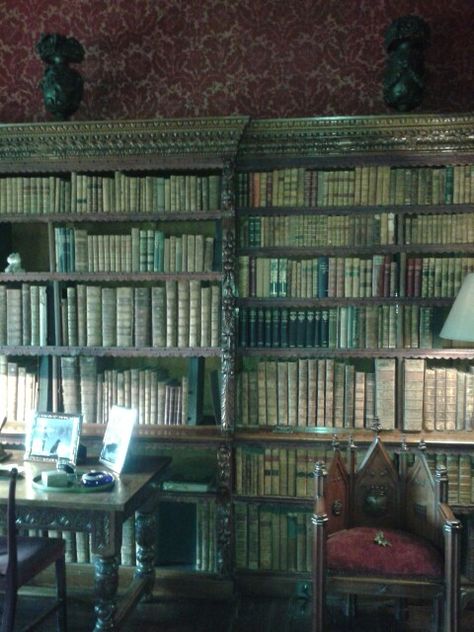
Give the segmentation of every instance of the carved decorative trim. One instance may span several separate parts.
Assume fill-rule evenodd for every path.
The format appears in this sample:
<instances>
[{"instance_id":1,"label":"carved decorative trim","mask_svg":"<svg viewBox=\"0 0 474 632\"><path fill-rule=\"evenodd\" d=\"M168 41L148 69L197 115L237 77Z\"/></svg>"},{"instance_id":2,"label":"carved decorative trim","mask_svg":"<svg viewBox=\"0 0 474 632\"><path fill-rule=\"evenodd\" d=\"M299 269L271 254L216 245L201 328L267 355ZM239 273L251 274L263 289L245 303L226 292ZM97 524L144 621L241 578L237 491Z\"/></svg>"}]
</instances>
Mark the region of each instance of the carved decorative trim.
<instances>
[{"instance_id":1,"label":"carved decorative trim","mask_svg":"<svg viewBox=\"0 0 474 632\"><path fill-rule=\"evenodd\" d=\"M221 364L221 427L224 432L233 429L235 416L235 358L236 336L236 300L235 277L235 231L229 228L224 230L223 241L223 259L222 263L223 271L222 294L222 316L221 341L222 345Z\"/></svg>"},{"instance_id":2,"label":"carved decorative trim","mask_svg":"<svg viewBox=\"0 0 474 632\"><path fill-rule=\"evenodd\" d=\"M227 117L122 121L79 122L16 124L0 126L0 170L8 172L38 168L51 169L71 168L63 161L91 161L91 167L107 168L111 159L134 158L137 162L135 168L150 166L150 160L162 161L165 168L167 158L210 160L217 167L227 159L234 157L244 128L248 121L248 117L231 116Z\"/></svg>"},{"instance_id":3,"label":"carved decorative trim","mask_svg":"<svg viewBox=\"0 0 474 632\"><path fill-rule=\"evenodd\" d=\"M224 576L230 574L232 553L231 520L231 503L227 501L221 503L218 498L216 505L216 518L217 540L217 549L216 553L217 563L217 571Z\"/></svg>"},{"instance_id":4,"label":"carved decorative trim","mask_svg":"<svg viewBox=\"0 0 474 632\"><path fill-rule=\"evenodd\" d=\"M388 116L305 118L291 119L269 119L252 121L245 131L240 148L239 162L272 157L305 158L327 156L341 157L346 156L380 154L395 152L405 154L409 152L438 154L445 152L474 153L474 116L469 114L458 115L410 115Z\"/></svg>"}]
</instances>

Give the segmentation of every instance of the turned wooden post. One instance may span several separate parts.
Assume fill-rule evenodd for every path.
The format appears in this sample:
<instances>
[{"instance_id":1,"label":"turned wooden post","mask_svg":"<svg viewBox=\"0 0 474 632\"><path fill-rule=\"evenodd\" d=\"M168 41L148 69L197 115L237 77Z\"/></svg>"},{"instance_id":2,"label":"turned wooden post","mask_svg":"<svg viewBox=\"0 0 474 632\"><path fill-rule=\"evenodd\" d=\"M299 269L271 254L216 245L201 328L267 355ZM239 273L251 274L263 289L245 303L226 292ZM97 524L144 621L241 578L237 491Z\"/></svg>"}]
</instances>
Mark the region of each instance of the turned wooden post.
<instances>
[{"instance_id":1,"label":"turned wooden post","mask_svg":"<svg viewBox=\"0 0 474 632\"><path fill-rule=\"evenodd\" d=\"M324 481L327 473L324 463L319 461L315 464L314 471L314 482L315 486L314 507L314 512L312 517L313 529L313 569L312 573L313 581L313 592L312 632L324 632L324 626L325 597L326 587L326 536L328 517L326 511L324 497Z\"/></svg>"}]
</instances>

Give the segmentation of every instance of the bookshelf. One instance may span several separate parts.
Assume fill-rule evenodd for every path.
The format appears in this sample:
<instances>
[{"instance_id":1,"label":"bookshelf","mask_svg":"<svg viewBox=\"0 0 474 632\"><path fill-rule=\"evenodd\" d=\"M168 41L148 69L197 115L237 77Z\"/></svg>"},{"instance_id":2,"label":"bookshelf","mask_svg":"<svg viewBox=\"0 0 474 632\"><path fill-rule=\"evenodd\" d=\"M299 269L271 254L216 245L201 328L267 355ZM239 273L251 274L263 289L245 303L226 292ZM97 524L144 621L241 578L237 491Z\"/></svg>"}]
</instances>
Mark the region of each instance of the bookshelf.
<instances>
[{"instance_id":1,"label":"bookshelf","mask_svg":"<svg viewBox=\"0 0 474 632\"><path fill-rule=\"evenodd\" d=\"M410 447L423 438L434 459L446 459L452 477L451 498L466 525L466 574L474 581L474 490L472 484L472 349L451 346L437 335L464 274L474 267L474 118L469 115L406 115L398 116L252 120L243 117L10 125L0 127L0 256L19 251L25 272L0 274L0 402L7 402L6 440L13 446L21 444L28 401L48 410L71 409L85 402L84 440L92 452L99 446L111 396L138 406L141 417L133 447L145 456L171 455L177 468L168 481L178 484L190 463L207 465L202 488L167 485L160 507L163 529L156 535L166 554L157 561L165 590L227 591L234 577L240 589L264 592L293 590L296 581L309 581L312 462L330 453L334 435L342 442L370 443L372 417L379 416L385 441L395 450L403 433ZM181 549L167 550L173 516L187 523ZM79 537L68 549L86 563L88 546ZM132 572L133 549L124 541L122 573ZM154 400L143 395L147 388L158 394Z\"/></svg>"},{"instance_id":2,"label":"bookshelf","mask_svg":"<svg viewBox=\"0 0 474 632\"><path fill-rule=\"evenodd\" d=\"M311 510L312 464L330 454L333 437L340 441L371 442L373 417L379 417L384 438L395 450L403 434L409 447L424 439L435 462L446 462L450 476L450 501L467 517L474 507L472 476L472 349L456 347L438 337L441 326L465 274L473 269L474 148L471 137L472 116L409 115L369 117L252 120L246 129L239 153L236 176L238 297L238 323L235 444L235 550L237 582L243 590L266 591L265 583L308 581L310 545L308 521ZM472 518L466 518L466 559L472 559L473 537ZM466 562L464 572L473 580L472 562Z\"/></svg>"},{"instance_id":3,"label":"bookshelf","mask_svg":"<svg viewBox=\"0 0 474 632\"><path fill-rule=\"evenodd\" d=\"M21 443L29 409L83 413L83 441L92 455L100 443L112 402L135 407L140 415L132 448L144 456L172 455L175 469L183 462L192 477L204 464L210 481L204 492L198 487L165 491L158 509L161 528L156 541L166 555L156 559L157 566L168 578L185 574L224 578L230 574L231 536L228 517L230 491L230 429L233 424L233 408L228 395L232 390L234 356L229 341L229 297L233 284L234 201L233 165L246 117L225 117L212 119L100 122L3 126L0 132L0 256L4 263L9 252L20 252L24 272L0 274L0 359L1 417L6 416L5 437L14 447ZM79 568L91 561L86 534L65 532L68 560ZM125 571L134 565L134 532L132 523L124 527L121 561ZM176 540L174 520L184 519L189 526Z\"/></svg>"}]
</instances>

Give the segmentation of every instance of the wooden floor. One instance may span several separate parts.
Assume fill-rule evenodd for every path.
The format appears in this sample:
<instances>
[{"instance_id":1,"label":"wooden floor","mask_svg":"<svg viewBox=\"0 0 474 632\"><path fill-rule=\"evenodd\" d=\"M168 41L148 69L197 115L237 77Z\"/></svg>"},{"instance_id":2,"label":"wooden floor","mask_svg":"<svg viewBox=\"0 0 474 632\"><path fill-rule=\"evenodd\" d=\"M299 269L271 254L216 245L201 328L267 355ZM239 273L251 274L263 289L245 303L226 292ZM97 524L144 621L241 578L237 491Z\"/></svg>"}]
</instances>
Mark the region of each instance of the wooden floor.
<instances>
[{"instance_id":1,"label":"wooden floor","mask_svg":"<svg viewBox=\"0 0 474 632\"><path fill-rule=\"evenodd\" d=\"M307 604L301 601L263 598L259 599L243 598L235 602L215 602L199 600L175 601L157 601L140 605L121 629L125 632L310 632L310 614ZM327 632L429 632L430 628L430 614L428 608L420 606L411 606L408 622L401 627L397 627L391 607L387 604L362 604L361 611L355 624L349 627L338 613L337 608L331 608L332 620L327 627ZM68 632L92 632L94 623L93 608L90 598L75 592L68 600ZM39 600L30 596L22 596L19 604L18 629L29 620L37 609ZM463 614L461 632L474 632L474 609L466 609ZM55 632L54 619L42 627L44 632Z\"/></svg>"}]
</instances>

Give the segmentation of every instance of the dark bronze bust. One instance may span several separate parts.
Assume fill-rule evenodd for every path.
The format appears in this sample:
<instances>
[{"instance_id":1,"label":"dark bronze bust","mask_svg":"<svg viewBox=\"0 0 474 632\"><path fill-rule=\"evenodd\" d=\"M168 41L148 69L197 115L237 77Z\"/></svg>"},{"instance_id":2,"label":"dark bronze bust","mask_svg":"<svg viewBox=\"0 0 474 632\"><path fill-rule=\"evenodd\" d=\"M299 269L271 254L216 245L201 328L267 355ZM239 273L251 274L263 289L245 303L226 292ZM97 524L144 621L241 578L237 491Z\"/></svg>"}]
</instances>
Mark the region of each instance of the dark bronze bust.
<instances>
[{"instance_id":1,"label":"dark bronze bust","mask_svg":"<svg viewBox=\"0 0 474 632\"><path fill-rule=\"evenodd\" d=\"M398 18L390 25L385 34L385 46L389 55L384 76L383 91L385 102L391 107L401 112L409 111L420 105L424 91L424 61L423 52L429 41L430 32L427 23L420 17L413 15L409 15Z\"/></svg>"},{"instance_id":2,"label":"dark bronze bust","mask_svg":"<svg viewBox=\"0 0 474 632\"><path fill-rule=\"evenodd\" d=\"M45 70L43 78L40 83L46 109L58 120L66 120L78 109L83 93L83 80L80 74L74 69L69 67L68 63L78 63L82 61L84 56L84 49L76 39L57 34L43 34L37 44L36 49L42 61L48 64Z\"/></svg>"}]
</instances>

